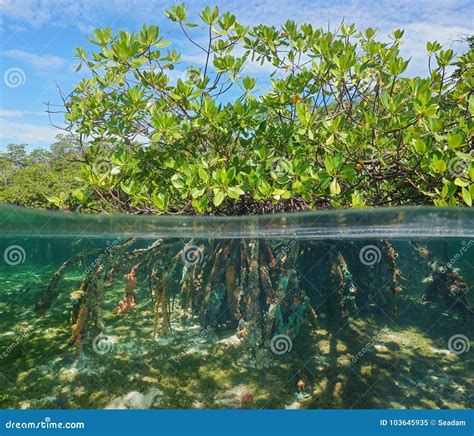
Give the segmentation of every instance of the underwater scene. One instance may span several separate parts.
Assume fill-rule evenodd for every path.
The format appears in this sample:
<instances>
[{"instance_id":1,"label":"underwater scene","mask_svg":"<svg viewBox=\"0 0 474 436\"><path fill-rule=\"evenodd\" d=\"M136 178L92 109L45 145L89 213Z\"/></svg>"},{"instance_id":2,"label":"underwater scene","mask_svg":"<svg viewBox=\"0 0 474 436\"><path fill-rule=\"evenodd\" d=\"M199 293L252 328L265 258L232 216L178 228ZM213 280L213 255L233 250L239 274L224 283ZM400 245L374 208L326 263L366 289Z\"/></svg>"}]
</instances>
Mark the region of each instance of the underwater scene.
<instances>
[{"instance_id":1,"label":"underwater scene","mask_svg":"<svg viewBox=\"0 0 474 436\"><path fill-rule=\"evenodd\" d=\"M188 217L92 216L34 211L0 206L0 407L22 409L341 409L389 408L468 409L474 407L474 357L470 346L474 332L474 210L415 208L285 214L248 217Z\"/></svg>"}]
</instances>

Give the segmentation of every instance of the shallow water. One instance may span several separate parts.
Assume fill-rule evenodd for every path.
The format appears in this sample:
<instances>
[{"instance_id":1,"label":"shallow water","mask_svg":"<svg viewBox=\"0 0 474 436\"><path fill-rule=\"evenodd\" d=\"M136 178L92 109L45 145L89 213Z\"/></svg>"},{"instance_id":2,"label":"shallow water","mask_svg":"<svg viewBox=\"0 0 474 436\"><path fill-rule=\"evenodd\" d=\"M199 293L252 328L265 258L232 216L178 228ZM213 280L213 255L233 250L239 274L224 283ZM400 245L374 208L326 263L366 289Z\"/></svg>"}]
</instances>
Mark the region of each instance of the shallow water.
<instances>
[{"instance_id":1,"label":"shallow water","mask_svg":"<svg viewBox=\"0 0 474 436\"><path fill-rule=\"evenodd\" d=\"M471 344L474 334L472 313L474 278L474 211L424 208L280 215L246 218L82 216L27 211L0 206L0 408L473 408L474 361Z\"/></svg>"}]
</instances>

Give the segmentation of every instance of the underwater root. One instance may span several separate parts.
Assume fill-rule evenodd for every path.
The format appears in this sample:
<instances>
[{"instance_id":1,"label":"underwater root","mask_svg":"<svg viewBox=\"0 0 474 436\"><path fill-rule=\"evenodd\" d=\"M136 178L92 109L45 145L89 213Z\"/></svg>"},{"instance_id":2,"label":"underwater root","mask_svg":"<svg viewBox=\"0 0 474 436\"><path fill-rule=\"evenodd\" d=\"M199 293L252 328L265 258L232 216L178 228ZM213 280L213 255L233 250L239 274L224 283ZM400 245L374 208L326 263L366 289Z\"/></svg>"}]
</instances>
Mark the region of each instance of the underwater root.
<instances>
[{"instance_id":1,"label":"underwater root","mask_svg":"<svg viewBox=\"0 0 474 436\"><path fill-rule=\"evenodd\" d=\"M458 270L452 266L449 262L444 262L438 257L434 255L426 246L419 244L413 244L415 249L422 259L423 257L430 270L429 276L425 278L424 283L427 284L422 300L424 304L428 304L440 301L448 310L453 309L457 311L466 319L470 319L474 318L474 307L469 304L467 297L469 290L467 283Z\"/></svg>"},{"instance_id":2,"label":"underwater root","mask_svg":"<svg viewBox=\"0 0 474 436\"><path fill-rule=\"evenodd\" d=\"M309 251L301 250L299 241L268 241L259 239L191 241L183 246L180 242L157 240L147 247L137 247L136 239L128 239L107 252L106 256L98 256L92 268L88 269L79 289L71 294L72 301L71 332L69 343L82 351L85 334L90 331L96 334L103 330L102 316L104 295L120 277L125 280L124 296L111 311L118 316L133 310L142 310L148 303L153 314L152 325L153 337L171 333L171 318L176 309L175 303L179 302L182 312L198 317L203 327L233 326L245 346L254 350L267 344L276 335L286 335L292 339L300 334L304 325L311 328L319 315L327 314L329 318L340 323L359 314L360 282L366 275L366 270L352 268L343 252L344 244L315 243ZM436 292L449 299L457 299L457 305L467 312L468 308L465 298L466 286L457 272L449 271L442 276L438 274L427 292L431 299ZM64 263L54 275L35 307L41 313L50 308L57 297L59 282L73 265L81 264L105 250L95 250L79 254ZM399 281L403 276L397 266L398 253L389 242L380 241L383 258L389 269L391 293L396 296L402 291ZM307 256L320 254L324 250L325 265L312 280L327 295L320 295L324 304L315 297L313 288L303 286L300 279L309 267L314 269ZM192 246L196 251L190 260L183 254ZM139 295L148 290L150 299Z\"/></svg>"}]
</instances>

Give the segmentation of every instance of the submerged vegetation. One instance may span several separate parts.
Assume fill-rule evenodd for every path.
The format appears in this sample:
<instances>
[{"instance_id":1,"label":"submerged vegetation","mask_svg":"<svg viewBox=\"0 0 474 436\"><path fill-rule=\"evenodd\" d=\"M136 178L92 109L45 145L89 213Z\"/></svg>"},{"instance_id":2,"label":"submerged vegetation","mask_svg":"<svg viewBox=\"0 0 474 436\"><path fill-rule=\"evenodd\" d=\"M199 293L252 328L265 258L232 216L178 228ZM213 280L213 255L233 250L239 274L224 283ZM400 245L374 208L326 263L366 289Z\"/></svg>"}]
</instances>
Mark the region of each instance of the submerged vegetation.
<instances>
[{"instance_id":1,"label":"submerged vegetation","mask_svg":"<svg viewBox=\"0 0 474 436\"><path fill-rule=\"evenodd\" d=\"M256 241L195 241L205 247L202 255L173 258L173 251L186 246L187 241L176 239L153 244L146 240L107 244L102 240L17 239L29 254L32 265L0 268L4 289L1 309L0 362L2 369L0 383L7 388L0 398L1 407L32 408L472 408L474 399L468 388L472 380L472 353L449 346L451 337L472 335L472 297L464 286L474 280L471 252L456 260L456 269L444 270L447 256L462 250L461 241L393 242L383 248L378 241L298 241L298 256L279 256L276 265L259 265L260 283L269 275L272 286L244 287L239 294L239 283L225 281L240 264L234 257L227 265L210 250L225 250L237 245L252 245ZM402 271L403 291L394 293L389 255L392 250L398 253L397 263ZM359 260L360 247L379 247L384 260L369 266ZM258 241L261 249L280 247L279 254L292 241ZM96 264L97 268L84 279L84 273ZM133 297L133 304L123 305L125 299ZM55 272L50 266L59 264L66 262ZM266 291L273 300L262 301ZM283 289L287 277L290 285ZM257 292L260 303L254 303Z\"/></svg>"}]
</instances>

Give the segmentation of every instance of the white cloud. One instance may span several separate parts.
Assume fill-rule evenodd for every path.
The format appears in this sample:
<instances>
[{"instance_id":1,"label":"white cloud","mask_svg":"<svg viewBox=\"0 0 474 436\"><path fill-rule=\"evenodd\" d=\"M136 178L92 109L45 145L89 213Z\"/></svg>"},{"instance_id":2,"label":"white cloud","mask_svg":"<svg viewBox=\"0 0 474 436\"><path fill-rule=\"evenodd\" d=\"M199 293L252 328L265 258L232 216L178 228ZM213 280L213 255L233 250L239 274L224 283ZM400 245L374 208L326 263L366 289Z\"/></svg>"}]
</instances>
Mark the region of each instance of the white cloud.
<instances>
[{"instance_id":1,"label":"white cloud","mask_svg":"<svg viewBox=\"0 0 474 436\"><path fill-rule=\"evenodd\" d=\"M14 121L6 118L0 118L0 138L2 143L10 142L27 143L31 145L35 145L39 143L53 143L55 138L61 131L52 126L41 124L26 123Z\"/></svg>"},{"instance_id":2,"label":"white cloud","mask_svg":"<svg viewBox=\"0 0 474 436\"><path fill-rule=\"evenodd\" d=\"M51 25L57 27L75 26L79 29L88 31L93 28L113 24L107 21L111 17L125 17L133 19L145 20L153 16L159 16L165 7L169 7L172 1L124 0L1 0L0 5L0 12L3 17L30 25L35 28L39 28L45 25Z\"/></svg>"},{"instance_id":3,"label":"white cloud","mask_svg":"<svg viewBox=\"0 0 474 436\"><path fill-rule=\"evenodd\" d=\"M467 31L463 26L449 25L450 26L423 22L405 24L405 34L404 38L405 44L401 48L402 55L407 58L412 57L408 71L408 74L420 74L428 72L428 58L426 48L426 42L438 40L445 48L452 48L456 51L461 51L464 47L454 41Z\"/></svg>"},{"instance_id":4,"label":"white cloud","mask_svg":"<svg viewBox=\"0 0 474 436\"><path fill-rule=\"evenodd\" d=\"M434 23L444 23L449 26L454 24L472 28L474 8L471 0L334 0L216 0L212 1L196 0L185 1L189 8L191 17L197 17L197 12L204 8L207 4L219 6L221 10L228 10L236 14L238 19L249 24L265 23L270 24L280 24L289 19L301 22L310 22L317 25L326 25L329 20L335 25L342 20L359 22L360 17L372 23L361 24L365 26L381 23L403 23L428 20ZM158 23L164 19L163 11L175 2L168 0L1 0L0 11L4 17L32 25L38 27L45 24L61 26L74 25L79 26L96 25L110 17L117 18L126 14L127 18L135 23L143 21L154 21Z\"/></svg>"},{"instance_id":5,"label":"white cloud","mask_svg":"<svg viewBox=\"0 0 474 436\"><path fill-rule=\"evenodd\" d=\"M2 0L0 4L0 11L5 18L13 18L17 20L36 27L48 22L51 18L51 8L48 7L48 4L43 4L42 8L39 1L25 0ZM52 7L52 2L49 3Z\"/></svg>"},{"instance_id":6,"label":"white cloud","mask_svg":"<svg viewBox=\"0 0 474 436\"><path fill-rule=\"evenodd\" d=\"M12 118L21 117L27 115L47 116L47 112L41 112L31 111L21 110L1 109L0 107L0 118Z\"/></svg>"},{"instance_id":7,"label":"white cloud","mask_svg":"<svg viewBox=\"0 0 474 436\"><path fill-rule=\"evenodd\" d=\"M18 60L37 69L42 70L55 70L64 67L66 64L66 60L58 56L52 55L42 55L22 50L11 49L13 50L7 50L2 52L2 55L9 58Z\"/></svg>"}]
</instances>

